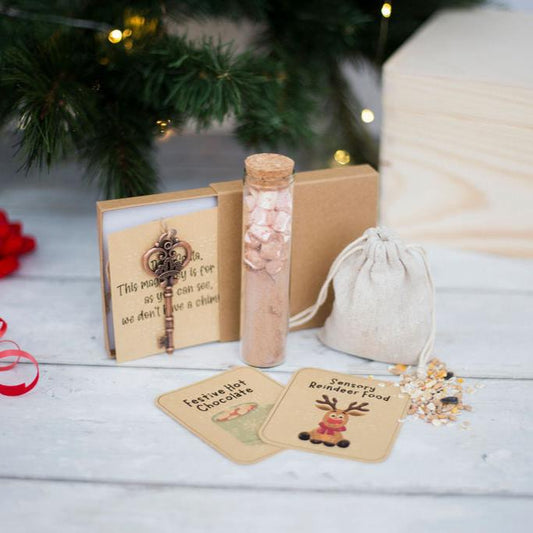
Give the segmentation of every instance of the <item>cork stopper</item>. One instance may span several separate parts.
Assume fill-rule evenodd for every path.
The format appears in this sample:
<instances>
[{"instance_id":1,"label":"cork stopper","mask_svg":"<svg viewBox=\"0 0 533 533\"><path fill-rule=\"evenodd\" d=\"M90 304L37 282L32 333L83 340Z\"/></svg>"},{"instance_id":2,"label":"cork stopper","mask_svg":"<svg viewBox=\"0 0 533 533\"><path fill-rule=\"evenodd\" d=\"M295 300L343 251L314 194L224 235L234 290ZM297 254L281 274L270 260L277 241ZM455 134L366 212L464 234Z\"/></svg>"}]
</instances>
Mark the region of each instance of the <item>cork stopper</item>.
<instances>
[{"instance_id":1,"label":"cork stopper","mask_svg":"<svg viewBox=\"0 0 533 533\"><path fill-rule=\"evenodd\" d=\"M251 177L262 182L268 182L278 180L292 175L294 168L294 161L288 157L279 154L269 153L262 153L249 156L245 160L245 166L246 174Z\"/></svg>"}]
</instances>

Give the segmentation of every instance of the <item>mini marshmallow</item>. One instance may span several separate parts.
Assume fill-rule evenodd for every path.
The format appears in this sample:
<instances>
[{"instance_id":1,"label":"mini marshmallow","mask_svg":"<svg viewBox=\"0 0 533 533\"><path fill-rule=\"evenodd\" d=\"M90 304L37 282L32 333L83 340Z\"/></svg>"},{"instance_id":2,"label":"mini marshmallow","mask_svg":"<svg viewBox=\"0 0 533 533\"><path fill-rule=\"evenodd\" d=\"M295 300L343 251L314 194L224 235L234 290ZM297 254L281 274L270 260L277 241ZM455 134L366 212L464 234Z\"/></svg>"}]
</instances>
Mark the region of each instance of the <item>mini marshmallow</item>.
<instances>
[{"instance_id":1,"label":"mini marshmallow","mask_svg":"<svg viewBox=\"0 0 533 533\"><path fill-rule=\"evenodd\" d=\"M291 217L289 214L283 211L279 211L277 215L274 223L273 224L273 229L280 232L284 233L288 233L290 231Z\"/></svg>"},{"instance_id":2,"label":"mini marshmallow","mask_svg":"<svg viewBox=\"0 0 533 533\"><path fill-rule=\"evenodd\" d=\"M284 241L283 236L282 234L277 232L273 232L269 240L269 242L272 242L282 245Z\"/></svg>"},{"instance_id":3,"label":"mini marshmallow","mask_svg":"<svg viewBox=\"0 0 533 533\"><path fill-rule=\"evenodd\" d=\"M249 211L252 211L254 208L256 204L256 198L252 195L250 194L245 196L245 203Z\"/></svg>"},{"instance_id":4,"label":"mini marshmallow","mask_svg":"<svg viewBox=\"0 0 533 533\"><path fill-rule=\"evenodd\" d=\"M283 266L283 261L279 260L273 260L267 262L265 268L268 274L272 276L276 275L278 273L282 270Z\"/></svg>"},{"instance_id":5,"label":"mini marshmallow","mask_svg":"<svg viewBox=\"0 0 533 533\"><path fill-rule=\"evenodd\" d=\"M274 242L278 244L281 248L282 252L282 256L286 256L286 248L285 244L290 240L290 234L286 234L274 231L270 238L268 242Z\"/></svg>"},{"instance_id":6,"label":"mini marshmallow","mask_svg":"<svg viewBox=\"0 0 533 533\"><path fill-rule=\"evenodd\" d=\"M253 224L249 230L250 235L258 239L262 242L267 242L272 234L272 229L268 226L262 226L257 224Z\"/></svg>"},{"instance_id":7,"label":"mini marshmallow","mask_svg":"<svg viewBox=\"0 0 533 533\"><path fill-rule=\"evenodd\" d=\"M277 201L278 191L259 191L257 198L257 205L263 209L272 210L275 208Z\"/></svg>"},{"instance_id":8,"label":"mini marshmallow","mask_svg":"<svg viewBox=\"0 0 533 533\"><path fill-rule=\"evenodd\" d=\"M282 247L281 243L276 242L272 241L267 242L262 245L260 251L260 255L263 259L267 260L271 260L280 259L282 251Z\"/></svg>"},{"instance_id":9,"label":"mini marshmallow","mask_svg":"<svg viewBox=\"0 0 533 533\"><path fill-rule=\"evenodd\" d=\"M254 249L259 249L261 243L262 242L252 235L251 235L249 231L247 231L244 236L244 242L246 243L247 247Z\"/></svg>"},{"instance_id":10,"label":"mini marshmallow","mask_svg":"<svg viewBox=\"0 0 533 533\"><path fill-rule=\"evenodd\" d=\"M272 220L271 211L263 209L259 207L255 207L255 209L251 212L250 216L250 220L252 224L258 224L256 225L266 226L270 224Z\"/></svg>"},{"instance_id":11,"label":"mini marshmallow","mask_svg":"<svg viewBox=\"0 0 533 533\"><path fill-rule=\"evenodd\" d=\"M276 203L276 210L285 212L290 213L292 208L292 196L289 188L279 191Z\"/></svg>"},{"instance_id":12,"label":"mini marshmallow","mask_svg":"<svg viewBox=\"0 0 533 533\"><path fill-rule=\"evenodd\" d=\"M244 262L254 270L260 270L266 267L266 261L260 257L258 250L249 250L245 252L244 258Z\"/></svg>"}]
</instances>

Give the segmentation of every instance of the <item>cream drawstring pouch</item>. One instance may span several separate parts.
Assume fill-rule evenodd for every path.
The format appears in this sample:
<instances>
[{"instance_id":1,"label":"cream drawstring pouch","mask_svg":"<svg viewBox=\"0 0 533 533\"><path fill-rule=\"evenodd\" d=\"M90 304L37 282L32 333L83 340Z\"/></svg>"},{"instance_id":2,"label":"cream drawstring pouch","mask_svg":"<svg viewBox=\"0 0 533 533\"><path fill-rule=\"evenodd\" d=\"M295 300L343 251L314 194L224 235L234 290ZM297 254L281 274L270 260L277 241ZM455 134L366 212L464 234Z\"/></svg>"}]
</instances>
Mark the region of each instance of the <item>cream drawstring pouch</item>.
<instances>
[{"instance_id":1,"label":"cream drawstring pouch","mask_svg":"<svg viewBox=\"0 0 533 533\"><path fill-rule=\"evenodd\" d=\"M434 287L425 251L419 245L405 244L389 228L369 228L363 236L349 244L335 259L314 305L290 318L290 328L302 325L312 318L326 299L329 285L333 279L335 297L332 312L319 332L319 338L326 345L336 350L374 360L395 364L419 365L419 373L423 373L428 358L433 350L435 331L434 302Z\"/></svg>"}]
</instances>

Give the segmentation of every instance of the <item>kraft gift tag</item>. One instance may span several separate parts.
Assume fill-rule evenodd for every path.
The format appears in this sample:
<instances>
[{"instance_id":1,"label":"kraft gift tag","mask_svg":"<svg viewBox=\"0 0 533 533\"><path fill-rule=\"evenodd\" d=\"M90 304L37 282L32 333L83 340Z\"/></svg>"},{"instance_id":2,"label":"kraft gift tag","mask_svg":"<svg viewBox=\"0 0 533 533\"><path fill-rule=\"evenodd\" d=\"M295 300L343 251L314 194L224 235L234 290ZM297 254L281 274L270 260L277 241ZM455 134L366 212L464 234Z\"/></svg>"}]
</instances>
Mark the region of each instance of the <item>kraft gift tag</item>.
<instances>
[{"instance_id":1,"label":"kraft gift tag","mask_svg":"<svg viewBox=\"0 0 533 533\"><path fill-rule=\"evenodd\" d=\"M282 386L259 371L248 367L238 367L231 370L194 384L163 395L157 398L156 403L159 408L228 458L238 463L247 464L256 462L280 451L279 447L262 442L259 438L258 431L282 390Z\"/></svg>"},{"instance_id":2,"label":"kraft gift tag","mask_svg":"<svg viewBox=\"0 0 533 533\"><path fill-rule=\"evenodd\" d=\"M178 237L190 243L193 252L191 261L181 272L173 286L174 334L174 344L176 348L219 340L219 308L217 250L217 209L213 208L151 222L109 234L108 242L109 273L116 354L117 361L122 362L164 351L159 342L165 331L163 290L155 278L144 271L142 264L142 256L157 240L165 228L177 230Z\"/></svg>"},{"instance_id":3,"label":"kraft gift tag","mask_svg":"<svg viewBox=\"0 0 533 533\"><path fill-rule=\"evenodd\" d=\"M289 384L270 413L259 433L262 440L273 445L320 453L367 462L377 462L385 460L390 452L408 408L409 398L392 383L380 380L342 374L319 369L307 368L294 374Z\"/></svg>"}]
</instances>

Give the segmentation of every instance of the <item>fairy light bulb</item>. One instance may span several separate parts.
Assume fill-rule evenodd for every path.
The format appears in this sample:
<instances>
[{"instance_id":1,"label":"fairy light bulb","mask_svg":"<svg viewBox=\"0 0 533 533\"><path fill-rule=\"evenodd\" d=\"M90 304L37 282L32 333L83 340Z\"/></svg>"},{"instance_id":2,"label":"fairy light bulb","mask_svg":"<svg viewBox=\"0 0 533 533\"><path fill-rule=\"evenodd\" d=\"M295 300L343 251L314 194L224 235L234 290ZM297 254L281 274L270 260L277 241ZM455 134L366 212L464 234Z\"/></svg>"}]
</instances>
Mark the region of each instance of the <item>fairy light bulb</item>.
<instances>
[{"instance_id":1,"label":"fairy light bulb","mask_svg":"<svg viewBox=\"0 0 533 533\"><path fill-rule=\"evenodd\" d=\"M390 3L386 2L382 5L381 9L381 13L384 18L389 18L391 15L392 10L392 6Z\"/></svg>"},{"instance_id":2,"label":"fairy light bulb","mask_svg":"<svg viewBox=\"0 0 533 533\"><path fill-rule=\"evenodd\" d=\"M165 119L161 119L156 121L156 125L158 126L160 134L162 134L162 135L166 133L171 123L170 119L163 120Z\"/></svg>"},{"instance_id":3,"label":"fairy light bulb","mask_svg":"<svg viewBox=\"0 0 533 533\"><path fill-rule=\"evenodd\" d=\"M345 150L341 149L338 149L334 154L334 159L337 163L341 165L345 165L349 163L351 159L350 153Z\"/></svg>"},{"instance_id":4,"label":"fairy light bulb","mask_svg":"<svg viewBox=\"0 0 533 533\"><path fill-rule=\"evenodd\" d=\"M374 121L375 117L375 116L372 110L366 108L361 111L361 120L365 123L370 123Z\"/></svg>"},{"instance_id":5,"label":"fairy light bulb","mask_svg":"<svg viewBox=\"0 0 533 533\"><path fill-rule=\"evenodd\" d=\"M131 16L130 16L126 19L126 23L134 28L138 28L144 25L146 21L146 20L144 16L134 15Z\"/></svg>"},{"instance_id":6,"label":"fairy light bulb","mask_svg":"<svg viewBox=\"0 0 533 533\"><path fill-rule=\"evenodd\" d=\"M123 38L123 34L121 30L117 29L114 29L110 31L108 35L108 39L112 44L116 44L120 42Z\"/></svg>"}]
</instances>

